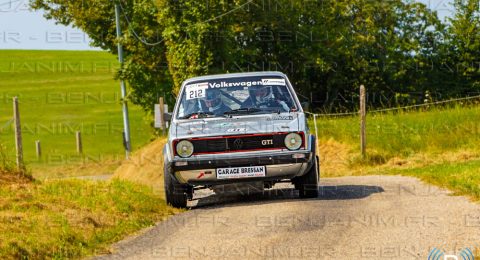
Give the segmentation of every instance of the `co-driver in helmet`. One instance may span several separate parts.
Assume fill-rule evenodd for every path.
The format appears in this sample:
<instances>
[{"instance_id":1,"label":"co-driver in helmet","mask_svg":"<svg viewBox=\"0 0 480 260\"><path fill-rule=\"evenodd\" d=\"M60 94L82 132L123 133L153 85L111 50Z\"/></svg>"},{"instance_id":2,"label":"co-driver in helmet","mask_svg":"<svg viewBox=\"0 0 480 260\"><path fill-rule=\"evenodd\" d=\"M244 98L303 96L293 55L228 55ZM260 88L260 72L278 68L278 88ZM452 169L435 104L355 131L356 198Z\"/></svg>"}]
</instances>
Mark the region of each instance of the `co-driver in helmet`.
<instances>
[{"instance_id":1,"label":"co-driver in helmet","mask_svg":"<svg viewBox=\"0 0 480 260\"><path fill-rule=\"evenodd\" d=\"M210 112L216 115L222 115L226 112L232 110L227 106L225 105L221 98L221 94L219 89L213 88L215 89L207 89L206 93L205 104L208 109L207 113L208 112Z\"/></svg>"}]
</instances>

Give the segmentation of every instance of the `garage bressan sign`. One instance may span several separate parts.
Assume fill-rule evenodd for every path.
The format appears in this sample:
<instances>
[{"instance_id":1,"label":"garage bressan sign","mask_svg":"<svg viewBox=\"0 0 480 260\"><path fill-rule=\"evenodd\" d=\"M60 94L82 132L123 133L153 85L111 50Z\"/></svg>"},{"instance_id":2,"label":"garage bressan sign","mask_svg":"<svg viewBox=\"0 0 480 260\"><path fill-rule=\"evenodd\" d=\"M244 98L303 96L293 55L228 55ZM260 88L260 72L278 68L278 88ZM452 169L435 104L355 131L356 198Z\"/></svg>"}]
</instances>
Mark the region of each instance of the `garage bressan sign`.
<instances>
[{"instance_id":1,"label":"garage bressan sign","mask_svg":"<svg viewBox=\"0 0 480 260\"><path fill-rule=\"evenodd\" d=\"M266 171L265 166L252 166L248 167L242 167L224 168L220 168L216 169L217 179L233 179L244 178L261 177L265 177Z\"/></svg>"}]
</instances>

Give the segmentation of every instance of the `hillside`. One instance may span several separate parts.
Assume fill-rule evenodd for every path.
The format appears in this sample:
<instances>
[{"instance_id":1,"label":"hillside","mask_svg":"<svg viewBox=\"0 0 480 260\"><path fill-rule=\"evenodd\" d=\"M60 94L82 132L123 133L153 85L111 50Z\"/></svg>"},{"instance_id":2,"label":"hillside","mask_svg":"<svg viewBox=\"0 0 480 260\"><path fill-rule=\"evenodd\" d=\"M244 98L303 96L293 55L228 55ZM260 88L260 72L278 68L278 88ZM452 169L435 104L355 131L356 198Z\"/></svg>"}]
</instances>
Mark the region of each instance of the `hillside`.
<instances>
[{"instance_id":1,"label":"hillside","mask_svg":"<svg viewBox=\"0 0 480 260\"><path fill-rule=\"evenodd\" d=\"M113 171L124 156L122 140L123 125L120 101L120 89L118 81L113 79L118 63L115 56L105 52L93 51L42 51L0 50L0 143L4 144L8 155L13 159L14 147L13 127L9 123L12 117L12 96L19 96L21 119L23 132L25 160L33 170L33 174L42 177L50 177L66 175L99 174ZM133 149L143 146L151 136L151 129L144 119L144 114L140 108L130 104L130 117ZM75 131L82 131L84 156L80 156L76 154ZM35 152L35 140L41 141L43 155L41 160L37 160ZM91 167L77 167L85 163Z\"/></svg>"}]
</instances>

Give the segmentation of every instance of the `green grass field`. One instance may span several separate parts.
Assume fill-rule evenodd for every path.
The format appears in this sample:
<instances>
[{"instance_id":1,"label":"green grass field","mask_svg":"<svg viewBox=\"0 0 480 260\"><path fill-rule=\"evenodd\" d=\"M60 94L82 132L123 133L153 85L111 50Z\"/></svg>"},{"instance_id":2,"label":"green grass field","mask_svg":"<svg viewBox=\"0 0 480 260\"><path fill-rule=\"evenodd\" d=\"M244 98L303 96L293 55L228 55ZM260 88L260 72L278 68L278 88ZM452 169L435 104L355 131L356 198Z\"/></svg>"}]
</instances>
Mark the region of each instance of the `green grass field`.
<instances>
[{"instance_id":1,"label":"green grass field","mask_svg":"<svg viewBox=\"0 0 480 260\"><path fill-rule=\"evenodd\" d=\"M480 200L480 108L477 104L466 107L456 106L449 108L433 108L427 111L416 111L380 114L371 114L367 116L367 158L361 158L359 150L359 117L333 118L319 118L317 124L321 143L327 144L324 149L328 150L337 149L336 154L343 155L336 162L331 156L325 159L326 171L322 171L323 176L334 176L376 174L397 174L416 177L433 184L450 189L458 194L466 195L476 200ZM329 147L332 143L341 145Z\"/></svg>"},{"instance_id":2,"label":"green grass field","mask_svg":"<svg viewBox=\"0 0 480 260\"><path fill-rule=\"evenodd\" d=\"M434 109L423 112L401 112L397 114L390 113L384 114L368 114L367 119L367 148L388 159L398 156L405 158L420 153L426 153L431 154L464 150L479 150L480 132L480 107L476 106L467 108L458 106L450 109ZM331 138L350 145L359 149L359 120L356 116L346 118L318 118L319 136L327 138Z\"/></svg>"},{"instance_id":3,"label":"green grass field","mask_svg":"<svg viewBox=\"0 0 480 260\"><path fill-rule=\"evenodd\" d=\"M78 171L77 165L87 162L91 165L106 161L113 162L108 166L94 171L99 174L110 172L118 165L117 161L123 158L124 154L122 140L123 125L120 101L120 91L119 82L113 79L118 63L115 56L105 52L91 51L37 51L4 50L0 52L0 143L4 144L8 155L13 159L14 151L13 125L7 123L12 117L12 96L19 96L24 143L24 156L29 168L32 169L34 175L41 176L70 175L66 172ZM135 150L147 143L153 132L144 119L145 115L141 109L130 104L130 116L132 145ZM82 131L85 158L76 154L75 131ZM41 160L36 159L35 146L36 139L41 141L43 155ZM85 171L79 171L78 174L89 173Z\"/></svg>"}]
</instances>

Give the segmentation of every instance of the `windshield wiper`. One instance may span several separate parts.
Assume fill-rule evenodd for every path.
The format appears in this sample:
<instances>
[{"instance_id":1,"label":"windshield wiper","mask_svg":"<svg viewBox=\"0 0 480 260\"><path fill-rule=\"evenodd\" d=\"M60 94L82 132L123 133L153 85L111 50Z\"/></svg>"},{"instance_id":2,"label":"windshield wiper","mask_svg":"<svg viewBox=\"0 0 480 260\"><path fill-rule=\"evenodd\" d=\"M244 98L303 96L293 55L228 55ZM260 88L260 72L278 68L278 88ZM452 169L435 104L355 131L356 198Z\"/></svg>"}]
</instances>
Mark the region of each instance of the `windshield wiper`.
<instances>
[{"instance_id":1,"label":"windshield wiper","mask_svg":"<svg viewBox=\"0 0 480 260\"><path fill-rule=\"evenodd\" d=\"M265 109L263 110L262 111L273 113L278 114L282 113L281 112L281 110L279 109Z\"/></svg>"},{"instance_id":2,"label":"windshield wiper","mask_svg":"<svg viewBox=\"0 0 480 260\"><path fill-rule=\"evenodd\" d=\"M251 107L247 108L241 108L228 111L223 114L226 115L243 114L250 114L258 112L261 112L262 110L257 108Z\"/></svg>"},{"instance_id":3,"label":"windshield wiper","mask_svg":"<svg viewBox=\"0 0 480 260\"><path fill-rule=\"evenodd\" d=\"M193 112L195 113L191 113L182 117L179 117L179 119L188 119L195 115L197 115L197 118L205 118L211 116L212 116L215 114L211 112Z\"/></svg>"}]
</instances>

